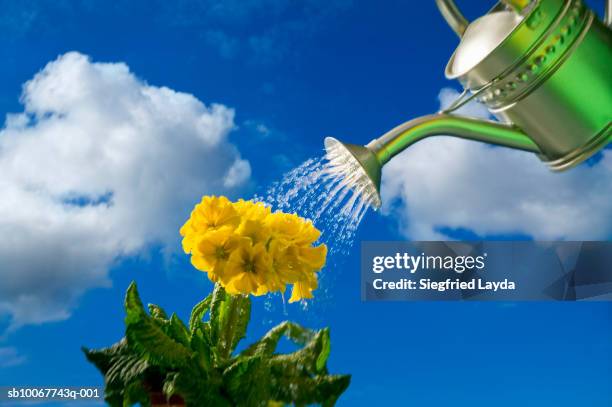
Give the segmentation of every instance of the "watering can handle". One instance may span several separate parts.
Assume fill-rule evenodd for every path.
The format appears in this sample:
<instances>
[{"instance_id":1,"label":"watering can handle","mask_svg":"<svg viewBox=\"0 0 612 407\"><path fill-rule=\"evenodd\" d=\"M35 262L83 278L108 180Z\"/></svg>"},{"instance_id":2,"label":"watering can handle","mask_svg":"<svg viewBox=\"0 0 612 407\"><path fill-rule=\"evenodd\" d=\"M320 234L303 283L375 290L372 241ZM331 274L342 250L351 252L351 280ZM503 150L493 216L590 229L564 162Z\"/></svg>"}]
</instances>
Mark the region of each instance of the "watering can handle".
<instances>
[{"instance_id":1,"label":"watering can handle","mask_svg":"<svg viewBox=\"0 0 612 407\"><path fill-rule=\"evenodd\" d=\"M462 37L469 23L458 8L453 0L436 0L436 4L443 17L447 23L460 38Z\"/></svg>"},{"instance_id":2,"label":"watering can handle","mask_svg":"<svg viewBox=\"0 0 612 407\"><path fill-rule=\"evenodd\" d=\"M460 11L453 0L436 0L436 3L443 16L449 25L461 38L469 23ZM497 6L502 6L504 5L518 13L520 13L534 0L502 0ZM608 1L612 3L612 0Z\"/></svg>"}]
</instances>

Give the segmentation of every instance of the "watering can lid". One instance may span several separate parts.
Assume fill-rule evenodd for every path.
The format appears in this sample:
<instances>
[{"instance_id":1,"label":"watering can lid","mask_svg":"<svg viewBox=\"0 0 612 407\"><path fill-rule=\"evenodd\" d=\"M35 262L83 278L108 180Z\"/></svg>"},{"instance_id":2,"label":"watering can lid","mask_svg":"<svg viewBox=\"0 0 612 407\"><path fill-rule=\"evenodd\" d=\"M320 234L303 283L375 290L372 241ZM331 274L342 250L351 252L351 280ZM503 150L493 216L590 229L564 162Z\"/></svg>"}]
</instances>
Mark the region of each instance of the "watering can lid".
<instances>
[{"instance_id":1,"label":"watering can lid","mask_svg":"<svg viewBox=\"0 0 612 407\"><path fill-rule=\"evenodd\" d=\"M468 72L482 61L506 39L516 28L523 20L522 16L512 11L504 11L491 12L471 22L466 29L456 50L447 68L447 77L452 78L461 76Z\"/></svg>"},{"instance_id":2,"label":"watering can lid","mask_svg":"<svg viewBox=\"0 0 612 407\"><path fill-rule=\"evenodd\" d=\"M519 61L523 59L525 55L548 31L572 3L576 7L581 7L581 1L563 0L532 0L526 2L527 6L517 13L505 7L505 2L499 2L490 12L474 21L468 25L462 15L457 25L464 25L463 31L457 32L461 37L461 42L447 65L445 73L447 78L452 79L458 78L467 88L476 89L485 85ZM459 17L442 13L452 27ZM450 0L436 0L443 4L455 4Z\"/></svg>"}]
</instances>

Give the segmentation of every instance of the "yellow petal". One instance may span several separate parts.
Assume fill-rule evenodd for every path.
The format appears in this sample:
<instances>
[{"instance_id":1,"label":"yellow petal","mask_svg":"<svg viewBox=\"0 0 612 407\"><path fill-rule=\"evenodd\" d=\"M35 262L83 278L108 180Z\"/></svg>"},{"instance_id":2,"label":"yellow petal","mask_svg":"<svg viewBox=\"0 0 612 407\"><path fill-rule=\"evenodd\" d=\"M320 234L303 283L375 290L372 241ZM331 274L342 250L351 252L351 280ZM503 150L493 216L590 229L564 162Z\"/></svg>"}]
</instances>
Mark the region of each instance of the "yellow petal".
<instances>
[{"instance_id":1,"label":"yellow petal","mask_svg":"<svg viewBox=\"0 0 612 407\"><path fill-rule=\"evenodd\" d=\"M259 296L267 294L269 291L267 286L265 285L259 285L256 290L253 294L255 296Z\"/></svg>"},{"instance_id":2,"label":"yellow petal","mask_svg":"<svg viewBox=\"0 0 612 407\"><path fill-rule=\"evenodd\" d=\"M206 235L203 239L202 237L196 246L195 244L192 251L195 255L210 257L214 257L216 250L219 245L214 240L209 238Z\"/></svg>"},{"instance_id":3,"label":"yellow petal","mask_svg":"<svg viewBox=\"0 0 612 407\"><path fill-rule=\"evenodd\" d=\"M311 268L319 270L325 265L327 252L327 247L324 243L316 247L300 247L298 250L299 252L298 256L300 261L304 262Z\"/></svg>"},{"instance_id":4,"label":"yellow petal","mask_svg":"<svg viewBox=\"0 0 612 407\"><path fill-rule=\"evenodd\" d=\"M234 204L234 206L240 215L245 219L263 221L271 212L270 208L266 206L261 202L244 201L242 199Z\"/></svg>"},{"instance_id":5,"label":"yellow petal","mask_svg":"<svg viewBox=\"0 0 612 407\"><path fill-rule=\"evenodd\" d=\"M300 235L297 243L306 245L310 245L318 240L321 234L321 232L309 221L304 221L301 226Z\"/></svg>"},{"instance_id":6,"label":"yellow petal","mask_svg":"<svg viewBox=\"0 0 612 407\"><path fill-rule=\"evenodd\" d=\"M269 228L261 221L257 220L253 220L245 219L238 228L236 232L238 234L241 236L250 238L254 245L258 243L266 243L271 236L271 232Z\"/></svg>"},{"instance_id":7,"label":"yellow petal","mask_svg":"<svg viewBox=\"0 0 612 407\"><path fill-rule=\"evenodd\" d=\"M241 273L231 279L229 283L226 286L229 292L233 294L237 293L248 294L256 291L257 287L257 284L254 280L253 276L249 273Z\"/></svg>"},{"instance_id":8,"label":"yellow petal","mask_svg":"<svg viewBox=\"0 0 612 407\"><path fill-rule=\"evenodd\" d=\"M226 279L226 275L225 270L227 262L226 260L217 260L214 265L214 266L210 272L209 270L209 277L212 281L211 274L215 276L215 282Z\"/></svg>"},{"instance_id":9,"label":"yellow petal","mask_svg":"<svg viewBox=\"0 0 612 407\"><path fill-rule=\"evenodd\" d=\"M193 247L193 237L191 236L187 236L183 238L182 243L182 247L184 251L186 254L190 254Z\"/></svg>"},{"instance_id":10,"label":"yellow petal","mask_svg":"<svg viewBox=\"0 0 612 407\"><path fill-rule=\"evenodd\" d=\"M314 298L311 291L306 284L302 283L303 282L298 282L293 285L292 293L288 303L292 303L304 299Z\"/></svg>"},{"instance_id":11,"label":"yellow petal","mask_svg":"<svg viewBox=\"0 0 612 407\"><path fill-rule=\"evenodd\" d=\"M185 222L185 224L180 228L180 232L179 230L181 236L186 236L186 235L191 229L191 221L190 219Z\"/></svg>"},{"instance_id":12,"label":"yellow petal","mask_svg":"<svg viewBox=\"0 0 612 407\"><path fill-rule=\"evenodd\" d=\"M191 256L191 262L193 266L197 269L201 271L207 272L213 269L214 265L210 263L204 258L201 256L200 256L195 255Z\"/></svg>"}]
</instances>

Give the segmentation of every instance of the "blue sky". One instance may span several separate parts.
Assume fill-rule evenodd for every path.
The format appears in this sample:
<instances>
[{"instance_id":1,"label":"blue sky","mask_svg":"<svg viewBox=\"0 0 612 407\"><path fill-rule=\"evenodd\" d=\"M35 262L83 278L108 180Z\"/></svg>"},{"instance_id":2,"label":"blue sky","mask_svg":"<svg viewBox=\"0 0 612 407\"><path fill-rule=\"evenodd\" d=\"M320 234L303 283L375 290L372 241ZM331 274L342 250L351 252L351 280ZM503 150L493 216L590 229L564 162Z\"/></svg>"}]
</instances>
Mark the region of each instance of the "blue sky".
<instances>
[{"instance_id":1,"label":"blue sky","mask_svg":"<svg viewBox=\"0 0 612 407\"><path fill-rule=\"evenodd\" d=\"M356 0L288 2L283 0L177 1L0 1L1 114L26 112L30 125L7 124L1 134L22 157L0 157L0 167L18 175L0 175L0 191L11 193L21 184L3 185L2 178L44 186L45 199L27 194L35 210L50 202L49 213L55 214L57 199L96 202L90 209L103 223L93 225L62 211L57 218L73 225L68 236L57 234L58 242L69 242L69 248L50 246L33 232L33 245L10 257L0 246L0 273L5 285L24 291L30 284L41 296L30 311L0 286L0 341L0 385L97 385L102 378L83 358L79 346L107 346L123 336L122 298L129 281L136 280L144 301L157 303L185 318L191 307L212 288L179 252L177 222L187 217L190 206L204 193L225 193L233 197L249 197L307 158L321 154L323 137L330 135L363 144L404 120L436 111L454 84L444 80L443 69L458 40L430 2L387 1L383 4ZM322 271L335 275L324 289L328 298L315 301L307 312L289 305L285 314L279 298L257 300L247 342L286 318L314 327L331 326L332 340L330 371L353 374L352 384L338 405L499 405L609 406L612 402L612 305L605 303L361 303L357 244L348 257L332 259L338 266ZM387 206L383 214L368 212L355 240L390 240L410 238L510 238L611 239L612 233L609 156L593 167L584 166L567 175L549 175L534 157L468 144L432 141L402 157L386 173ZM60 141L80 146L77 122L62 122L64 114L85 121L93 111L99 122L84 124L83 130L109 129L109 136L125 129L148 129L164 142L134 136L134 143L122 145L117 174L82 158L88 151L59 149L38 155L20 140L39 135L47 144L56 140L44 130L57 124L73 130ZM77 90L82 83L113 95L126 106L141 109L145 123L124 120L120 109L82 95L71 104L73 92L54 97L45 85L58 82ZM435 168L455 168L457 176L432 171L410 178L432 151L441 152ZM198 117L205 117L211 150L193 143L199 132ZM49 69L24 92L21 88L50 62L71 51L77 51ZM146 90L164 100L155 105L132 97L129 89ZM517 176L545 182L536 190L507 176L520 163ZM3 225L30 225L15 212L3 212ZM104 198L118 201L106 231ZM465 5L469 18L484 12L488 3ZM3 242L21 235L21 230L0 226ZM139 179L149 181L132 189L143 194L142 199L124 191ZM466 195L444 195L451 185L460 185ZM496 205L508 216L487 216L489 206ZM548 211L523 212L526 201ZM122 178L125 182L101 180L95 173ZM154 167L155 160L176 164L169 168ZM193 149L203 152L202 161L188 152ZM19 161L32 162L32 157L39 158L24 170ZM121 130L107 122L115 119L124 125ZM213 102L225 106L219 111L210 107ZM599 11L604 1L591 1ZM82 76L71 77L75 65ZM570 203L560 205L559 194ZM184 138L166 138L179 132ZM47 113L55 110L58 122Z\"/></svg>"}]
</instances>

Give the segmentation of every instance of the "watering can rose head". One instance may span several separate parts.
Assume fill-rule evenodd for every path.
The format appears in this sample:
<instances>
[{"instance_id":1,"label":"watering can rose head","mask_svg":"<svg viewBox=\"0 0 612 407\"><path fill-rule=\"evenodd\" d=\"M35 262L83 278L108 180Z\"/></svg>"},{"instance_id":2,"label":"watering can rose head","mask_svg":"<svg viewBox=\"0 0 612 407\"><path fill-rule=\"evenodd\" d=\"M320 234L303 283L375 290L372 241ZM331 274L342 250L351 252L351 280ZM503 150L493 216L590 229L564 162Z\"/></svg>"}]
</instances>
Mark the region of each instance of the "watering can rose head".
<instances>
[{"instance_id":1,"label":"watering can rose head","mask_svg":"<svg viewBox=\"0 0 612 407\"><path fill-rule=\"evenodd\" d=\"M193 267L208 273L209 280L221 284L229 294L244 294L263 295L269 292L279 291L284 292L288 284L293 285L290 302L313 297L312 291L317 288L317 272L325 265L327 250L326 245L313 246L321 234L310 221L296 215L272 211L262 203L242 200L233 203L223 196L204 196L200 203L196 205L190 217L180 230L183 239L182 243L185 253L190 254Z\"/></svg>"}]
</instances>

